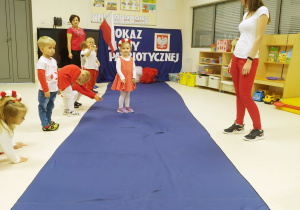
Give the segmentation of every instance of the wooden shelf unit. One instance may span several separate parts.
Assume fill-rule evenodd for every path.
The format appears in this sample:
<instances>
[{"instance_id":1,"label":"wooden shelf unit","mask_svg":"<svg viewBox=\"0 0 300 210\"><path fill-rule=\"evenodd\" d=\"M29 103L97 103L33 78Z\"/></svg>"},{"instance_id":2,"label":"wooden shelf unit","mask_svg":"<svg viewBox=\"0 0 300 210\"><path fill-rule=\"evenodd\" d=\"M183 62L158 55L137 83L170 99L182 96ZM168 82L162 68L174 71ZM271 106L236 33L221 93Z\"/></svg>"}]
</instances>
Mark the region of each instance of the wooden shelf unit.
<instances>
[{"instance_id":1,"label":"wooden shelf unit","mask_svg":"<svg viewBox=\"0 0 300 210\"><path fill-rule=\"evenodd\" d=\"M300 97L300 46L300 34L281 34L279 35L265 35L260 48L259 53L259 62L255 80L254 85L253 91L260 89L268 89L271 93L274 92L281 94L283 98ZM268 62L269 48L273 46L279 46L279 52L282 51L289 52L290 49L293 48L290 63ZM265 77L283 77L285 80L269 80Z\"/></svg>"},{"instance_id":2,"label":"wooden shelf unit","mask_svg":"<svg viewBox=\"0 0 300 210\"><path fill-rule=\"evenodd\" d=\"M231 77L225 76L223 74L223 66L228 66L233 54L232 52L214 52L206 51L208 52L201 51L199 54L199 64L212 65L217 66L218 70L221 73L219 74L209 74L207 75L213 76L220 77L220 81L232 81ZM219 59L219 57L222 57L222 63L205 63L201 62L201 57ZM221 82L220 85L219 91L222 91L223 85Z\"/></svg>"}]
</instances>

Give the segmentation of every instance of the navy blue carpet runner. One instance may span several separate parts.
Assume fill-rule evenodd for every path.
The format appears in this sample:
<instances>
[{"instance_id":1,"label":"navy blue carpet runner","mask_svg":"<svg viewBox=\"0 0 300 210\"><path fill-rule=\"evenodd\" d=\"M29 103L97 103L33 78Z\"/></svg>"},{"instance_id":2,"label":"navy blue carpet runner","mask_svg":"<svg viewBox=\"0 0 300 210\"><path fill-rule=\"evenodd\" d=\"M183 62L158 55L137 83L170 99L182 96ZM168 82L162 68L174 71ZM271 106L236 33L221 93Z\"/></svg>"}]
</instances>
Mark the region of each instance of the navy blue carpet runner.
<instances>
[{"instance_id":1,"label":"navy blue carpet runner","mask_svg":"<svg viewBox=\"0 0 300 210\"><path fill-rule=\"evenodd\" d=\"M209 134L187 109L180 95L165 83L156 83L152 84L138 84L136 90L131 93L131 105L135 112L131 114L117 114L119 92L110 90L110 84L103 98L103 101L93 105L84 116L74 131L56 151L14 206L12 210L134 210L255 210L264 210L269 208L251 186L241 175L211 138Z\"/></svg>"}]
</instances>

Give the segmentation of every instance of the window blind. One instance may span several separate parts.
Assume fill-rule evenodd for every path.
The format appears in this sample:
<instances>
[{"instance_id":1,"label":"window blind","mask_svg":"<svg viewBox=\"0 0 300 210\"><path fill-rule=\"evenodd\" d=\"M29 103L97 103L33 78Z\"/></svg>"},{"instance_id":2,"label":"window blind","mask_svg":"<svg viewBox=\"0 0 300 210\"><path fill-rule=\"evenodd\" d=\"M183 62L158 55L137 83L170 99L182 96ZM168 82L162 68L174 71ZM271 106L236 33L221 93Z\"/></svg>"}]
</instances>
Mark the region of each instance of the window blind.
<instances>
[{"instance_id":1,"label":"window blind","mask_svg":"<svg viewBox=\"0 0 300 210\"><path fill-rule=\"evenodd\" d=\"M217 4L216 7L216 14L215 29L215 33L214 42L215 44L218 39L231 39L238 38L239 36L239 31L238 27L241 21L242 10L241 9L241 2L239 1L230 1L232 2L228 2Z\"/></svg>"},{"instance_id":2,"label":"window blind","mask_svg":"<svg viewBox=\"0 0 300 210\"><path fill-rule=\"evenodd\" d=\"M281 9L280 21L279 26L279 34L283 34L300 33L300 1L298 0L282 0Z\"/></svg>"},{"instance_id":3,"label":"window blind","mask_svg":"<svg viewBox=\"0 0 300 210\"><path fill-rule=\"evenodd\" d=\"M213 31L214 23L213 25L214 15L214 5L210 5L210 6L199 7L193 9L193 18L192 47L211 47L209 46L213 44Z\"/></svg>"},{"instance_id":4,"label":"window blind","mask_svg":"<svg viewBox=\"0 0 300 210\"><path fill-rule=\"evenodd\" d=\"M278 16L277 11L278 5L278 1L276 0L265 0L264 3L265 5L268 9L270 13L271 21L267 26L265 33L266 34L276 34L277 32L276 27L275 29L276 25L276 16Z\"/></svg>"}]
</instances>

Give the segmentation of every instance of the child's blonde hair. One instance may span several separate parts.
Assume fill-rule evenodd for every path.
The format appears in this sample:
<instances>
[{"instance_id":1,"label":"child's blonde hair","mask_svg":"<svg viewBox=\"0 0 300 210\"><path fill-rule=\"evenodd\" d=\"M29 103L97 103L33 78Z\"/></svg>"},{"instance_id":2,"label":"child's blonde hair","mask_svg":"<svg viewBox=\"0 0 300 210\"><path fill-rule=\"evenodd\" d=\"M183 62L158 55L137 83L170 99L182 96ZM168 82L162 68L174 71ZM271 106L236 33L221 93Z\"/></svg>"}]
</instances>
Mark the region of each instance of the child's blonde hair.
<instances>
[{"instance_id":1,"label":"child's blonde hair","mask_svg":"<svg viewBox=\"0 0 300 210\"><path fill-rule=\"evenodd\" d=\"M95 41L93 37L88 37L87 39L86 37L86 42L88 42L88 40L92 39L95 43Z\"/></svg>"},{"instance_id":2,"label":"child's blonde hair","mask_svg":"<svg viewBox=\"0 0 300 210\"><path fill-rule=\"evenodd\" d=\"M80 49L81 47L81 50L88 48L87 47L86 41L82 41L84 42L81 42Z\"/></svg>"},{"instance_id":3,"label":"child's blonde hair","mask_svg":"<svg viewBox=\"0 0 300 210\"><path fill-rule=\"evenodd\" d=\"M12 97L5 97L0 100L0 133L1 133L3 128L8 131L9 133L14 131L16 119L19 115L25 112L26 114L27 110L27 107L22 103L16 100L16 98ZM7 128L2 124L5 123L10 130L7 130Z\"/></svg>"},{"instance_id":4,"label":"child's blonde hair","mask_svg":"<svg viewBox=\"0 0 300 210\"><path fill-rule=\"evenodd\" d=\"M85 70L81 70L81 74L78 76L77 81L80 85L84 85L85 83L89 81L91 76L89 71Z\"/></svg>"},{"instance_id":5,"label":"child's blonde hair","mask_svg":"<svg viewBox=\"0 0 300 210\"><path fill-rule=\"evenodd\" d=\"M37 43L39 47L39 48L44 47L51 44L55 44L56 45L55 39L54 41L52 38L51 38L47 36L43 36L39 38Z\"/></svg>"}]
</instances>

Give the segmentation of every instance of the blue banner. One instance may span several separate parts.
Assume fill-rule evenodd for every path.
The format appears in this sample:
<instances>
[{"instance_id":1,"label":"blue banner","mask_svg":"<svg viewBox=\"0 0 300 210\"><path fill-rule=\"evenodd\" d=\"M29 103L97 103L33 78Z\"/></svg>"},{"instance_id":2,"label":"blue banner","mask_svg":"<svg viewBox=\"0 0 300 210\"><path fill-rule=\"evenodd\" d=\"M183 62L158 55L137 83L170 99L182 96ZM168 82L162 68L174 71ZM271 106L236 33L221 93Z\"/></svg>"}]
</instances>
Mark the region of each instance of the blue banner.
<instances>
[{"instance_id":1,"label":"blue banner","mask_svg":"<svg viewBox=\"0 0 300 210\"><path fill-rule=\"evenodd\" d=\"M132 40L132 50L131 55L135 61L136 66L140 66L143 68L147 67L154 68L158 70L158 74L156 77L156 81L165 81L169 80L168 73L176 73L180 72L182 65L182 39L181 30L169 29L140 28L136 27L115 27L115 32L116 46L120 39L124 38L128 38ZM110 50L108 46L103 39L102 30L100 30L99 42L98 57L101 64L99 70L99 75L96 82L110 82L114 80L116 73L116 59L121 55L118 48L112 55ZM154 48L155 37L155 33L170 34L170 40L169 51L155 51Z\"/></svg>"}]
</instances>

